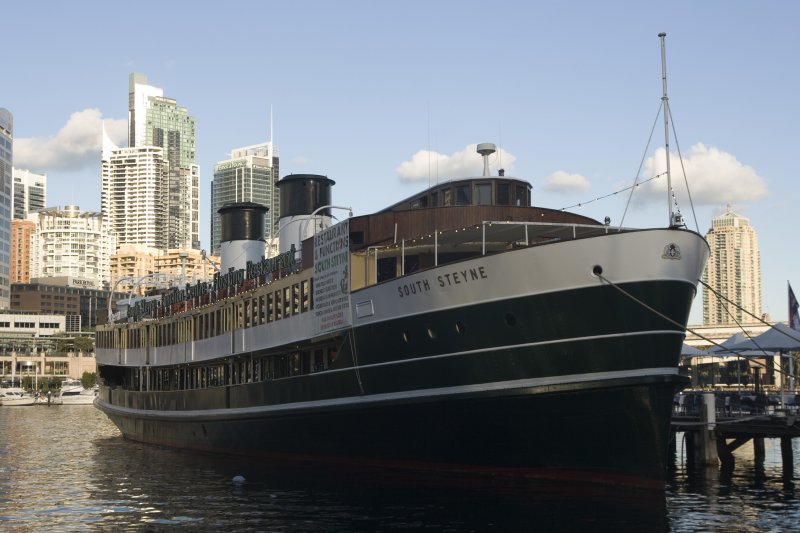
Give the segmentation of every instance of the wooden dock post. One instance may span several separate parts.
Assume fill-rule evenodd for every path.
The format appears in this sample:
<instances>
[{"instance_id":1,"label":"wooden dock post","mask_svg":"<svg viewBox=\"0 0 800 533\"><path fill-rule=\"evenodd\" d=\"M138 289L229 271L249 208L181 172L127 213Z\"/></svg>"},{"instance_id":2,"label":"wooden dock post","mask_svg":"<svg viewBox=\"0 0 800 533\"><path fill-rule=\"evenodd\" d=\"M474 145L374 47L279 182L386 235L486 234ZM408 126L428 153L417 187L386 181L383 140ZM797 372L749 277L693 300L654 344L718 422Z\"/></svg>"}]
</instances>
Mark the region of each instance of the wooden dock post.
<instances>
[{"instance_id":1,"label":"wooden dock post","mask_svg":"<svg viewBox=\"0 0 800 533\"><path fill-rule=\"evenodd\" d=\"M794 463L793 460L792 437L781 437L780 441L781 443L781 451L783 471L783 478L788 480L793 478Z\"/></svg>"},{"instance_id":2,"label":"wooden dock post","mask_svg":"<svg viewBox=\"0 0 800 533\"><path fill-rule=\"evenodd\" d=\"M702 425L698 433L698 439L696 452L698 465L705 466L717 466L719 462L715 432L716 424L716 414L715 397L713 392L703 394L703 404L700 412Z\"/></svg>"}]
</instances>

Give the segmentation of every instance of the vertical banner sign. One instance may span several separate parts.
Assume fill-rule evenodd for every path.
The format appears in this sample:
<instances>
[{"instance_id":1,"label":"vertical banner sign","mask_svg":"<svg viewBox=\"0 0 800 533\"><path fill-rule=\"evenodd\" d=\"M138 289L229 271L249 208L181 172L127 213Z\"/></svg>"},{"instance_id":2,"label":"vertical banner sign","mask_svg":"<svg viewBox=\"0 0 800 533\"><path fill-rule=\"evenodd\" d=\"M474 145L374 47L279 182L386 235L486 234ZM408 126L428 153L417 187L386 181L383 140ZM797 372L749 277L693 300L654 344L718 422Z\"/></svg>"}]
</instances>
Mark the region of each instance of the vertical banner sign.
<instances>
[{"instance_id":1,"label":"vertical banner sign","mask_svg":"<svg viewBox=\"0 0 800 533\"><path fill-rule=\"evenodd\" d=\"M314 234L314 259L313 292L314 312L316 335L352 326L352 316L350 306L350 282L349 219Z\"/></svg>"}]
</instances>

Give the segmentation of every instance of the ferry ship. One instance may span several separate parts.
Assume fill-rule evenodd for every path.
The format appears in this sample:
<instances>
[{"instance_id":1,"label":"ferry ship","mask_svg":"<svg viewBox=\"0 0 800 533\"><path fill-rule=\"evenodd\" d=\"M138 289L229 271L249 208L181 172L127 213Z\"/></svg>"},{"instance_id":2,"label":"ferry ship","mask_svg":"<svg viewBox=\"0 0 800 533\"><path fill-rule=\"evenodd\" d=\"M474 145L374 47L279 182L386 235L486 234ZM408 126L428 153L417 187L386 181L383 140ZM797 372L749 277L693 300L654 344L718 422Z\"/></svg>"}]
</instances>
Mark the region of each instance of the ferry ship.
<instances>
[{"instance_id":1,"label":"ferry ship","mask_svg":"<svg viewBox=\"0 0 800 533\"><path fill-rule=\"evenodd\" d=\"M664 480L673 396L686 382L677 370L689 312L709 251L702 236L681 226L627 230L572 213L531 206L531 184L502 174L489 175L488 157L496 148L488 143L476 145L484 160L484 176L440 183L376 213L333 221L332 180L322 175L289 175L280 180L279 255L265 258L264 207L253 203L227 205L220 210L223 227L221 269L212 282L190 285L130 306L125 314L96 329L96 351L101 389L95 403L130 440L207 452L541 478L549 477L657 486Z\"/></svg>"}]
</instances>

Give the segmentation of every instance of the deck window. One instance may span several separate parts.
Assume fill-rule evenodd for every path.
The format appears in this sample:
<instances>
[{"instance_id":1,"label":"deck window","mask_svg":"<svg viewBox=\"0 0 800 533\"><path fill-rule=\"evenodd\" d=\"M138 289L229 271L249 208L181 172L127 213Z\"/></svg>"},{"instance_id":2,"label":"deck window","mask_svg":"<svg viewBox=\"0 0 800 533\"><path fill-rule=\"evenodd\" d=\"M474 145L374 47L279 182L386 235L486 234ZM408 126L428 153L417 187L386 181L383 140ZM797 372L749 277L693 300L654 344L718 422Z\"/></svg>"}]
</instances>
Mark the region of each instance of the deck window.
<instances>
[{"instance_id":1,"label":"deck window","mask_svg":"<svg viewBox=\"0 0 800 533\"><path fill-rule=\"evenodd\" d=\"M449 188L442 191L442 206L450 206L451 204L451 191Z\"/></svg>"},{"instance_id":2,"label":"deck window","mask_svg":"<svg viewBox=\"0 0 800 533\"><path fill-rule=\"evenodd\" d=\"M491 183L480 183L475 186L476 201L477 205L492 205Z\"/></svg>"},{"instance_id":3,"label":"deck window","mask_svg":"<svg viewBox=\"0 0 800 533\"><path fill-rule=\"evenodd\" d=\"M515 206L520 207L527 206L528 204L527 199L527 195L525 187L517 186L516 189Z\"/></svg>"},{"instance_id":4,"label":"deck window","mask_svg":"<svg viewBox=\"0 0 800 533\"><path fill-rule=\"evenodd\" d=\"M456 186L456 205L471 205L472 201L471 188L469 185Z\"/></svg>"},{"instance_id":5,"label":"deck window","mask_svg":"<svg viewBox=\"0 0 800 533\"><path fill-rule=\"evenodd\" d=\"M496 184L496 205L510 205L511 203L510 184Z\"/></svg>"}]
</instances>

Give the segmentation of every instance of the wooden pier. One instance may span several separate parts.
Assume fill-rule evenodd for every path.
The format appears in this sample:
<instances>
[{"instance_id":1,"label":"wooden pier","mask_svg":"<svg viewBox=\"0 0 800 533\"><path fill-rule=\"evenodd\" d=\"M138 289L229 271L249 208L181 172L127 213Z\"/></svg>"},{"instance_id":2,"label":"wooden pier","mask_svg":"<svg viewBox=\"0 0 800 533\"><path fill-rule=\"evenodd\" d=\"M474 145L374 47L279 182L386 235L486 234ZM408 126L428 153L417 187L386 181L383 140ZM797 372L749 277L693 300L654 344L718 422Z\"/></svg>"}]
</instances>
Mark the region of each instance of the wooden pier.
<instances>
[{"instance_id":1,"label":"wooden pier","mask_svg":"<svg viewBox=\"0 0 800 533\"><path fill-rule=\"evenodd\" d=\"M683 396L692 400L676 404L671 426L673 436L682 431L686 437L687 459L691 466L721 466L723 470L732 470L735 466L733 451L752 439L756 464L764 464L764 438L780 438L784 476L792 477L794 465L792 445L792 439L800 436L800 414L792 396L789 404L783 396L760 394L743 396L717 392L702 392Z\"/></svg>"}]
</instances>

